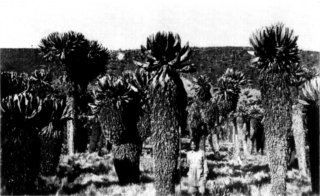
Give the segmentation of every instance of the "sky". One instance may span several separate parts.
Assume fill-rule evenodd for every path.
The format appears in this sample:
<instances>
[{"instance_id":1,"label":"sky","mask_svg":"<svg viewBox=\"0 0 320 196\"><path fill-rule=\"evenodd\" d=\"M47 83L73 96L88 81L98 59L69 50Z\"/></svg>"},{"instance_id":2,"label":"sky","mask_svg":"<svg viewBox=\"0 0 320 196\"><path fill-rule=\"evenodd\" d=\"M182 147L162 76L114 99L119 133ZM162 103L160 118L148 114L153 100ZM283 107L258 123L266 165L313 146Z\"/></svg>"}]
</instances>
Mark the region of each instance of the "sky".
<instances>
[{"instance_id":1,"label":"sky","mask_svg":"<svg viewBox=\"0 0 320 196\"><path fill-rule=\"evenodd\" d=\"M288 27L294 30L295 35L299 36L298 43L299 49L320 51L320 0L269 0L265 1L253 0L186 0L182 1L174 0L48 0L0 0L0 48L37 48L41 39L53 32L66 32L71 30L83 33L87 39L99 41L102 45L111 50L124 49L136 49L145 44L148 36L159 31L171 31L180 35L183 43L189 42L190 46L204 47L209 46L249 46L249 39L252 34L262 27L282 22Z\"/></svg>"}]
</instances>

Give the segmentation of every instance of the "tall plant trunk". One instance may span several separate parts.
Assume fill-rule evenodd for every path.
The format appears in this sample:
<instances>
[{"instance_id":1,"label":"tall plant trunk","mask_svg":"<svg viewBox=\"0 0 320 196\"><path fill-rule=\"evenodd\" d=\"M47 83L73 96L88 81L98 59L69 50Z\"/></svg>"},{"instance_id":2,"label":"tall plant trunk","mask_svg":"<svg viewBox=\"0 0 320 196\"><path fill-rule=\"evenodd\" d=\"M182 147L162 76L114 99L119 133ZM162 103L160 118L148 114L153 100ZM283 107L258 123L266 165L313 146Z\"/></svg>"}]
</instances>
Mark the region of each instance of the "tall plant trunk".
<instances>
[{"instance_id":1,"label":"tall plant trunk","mask_svg":"<svg viewBox=\"0 0 320 196\"><path fill-rule=\"evenodd\" d=\"M268 157L270 170L271 180L272 187L271 190L272 195L285 195L286 191L286 181L285 183L287 168L287 161L286 156L287 142L287 138L282 136L277 135L273 136L273 135L269 133L271 132L267 133L266 144L267 142L268 154L267 152Z\"/></svg>"},{"instance_id":2,"label":"tall plant trunk","mask_svg":"<svg viewBox=\"0 0 320 196\"><path fill-rule=\"evenodd\" d=\"M295 145L298 158L299 169L301 173L302 174L306 176L307 174L306 154L305 134L305 130L303 126L303 119L302 106L300 105L295 105L293 106L292 121L292 127L294 138Z\"/></svg>"},{"instance_id":3,"label":"tall plant trunk","mask_svg":"<svg viewBox=\"0 0 320 196\"><path fill-rule=\"evenodd\" d=\"M221 134L221 125L222 127L219 116L217 115L215 120L216 124L214 125L216 125L212 131L212 136L211 140L212 144L211 145L214 152L219 152L220 149L219 144L218 137L219 131Z\"/></svg>"},{"instance_id":4,"label":"tall plant trunk","mask_svg":"<svg viewBox=\"0 0 320 196\"><path fill-rule=\"evenodd\" d=\"M98 143L100 138L101 138L102 132L100 125L100 123L95 120L94 124L92 126L91 134L89 140L90 140L89 145L89 152L93 152L97 150Z\"/></svg>"},{"instance_id":5,"label":"tall plant trunk","mask_svg":"<svg viewBox=\"0 0 320 196\"><path fill-rule=\"evenodd\" d=\"M250 154L253 154L258 153L257 148L258 143L258 139L260 136L258 132L258 123L256 118L251 118L250 121L250 138L249 136L250 140Z\"/></svg>"},{"instance_id":6,"label":"tall plant trunk","mask_svg":"<svg viewBox=\"0 0 320 196\"><path fill-rule=\"evenodd\" d=\"M246 130L247 134L246 139L246 144L248 151L249 155L253 154L252 153L252 148L253 144L252 137L252 133L253 131L251 123L251 119L249 119L247 123L246 121Z\"/></svg>"},{"instance_id":7,"label":"tall plant trunk","mask_svg":"<svg viewBox=\"0 0 320 196\"><path fill-rule=\"evenodd\" d=\"M67 121L67 143L68 155L73 155L74 153L74 136L76 127L75 124L75 111L76 109L75 104L75 100L74 96L68 96L68 104L70 105L71 109L71 119Z\"/></svg>"},{"instance_id":8,"label":"tall plant trunk","mask_svg":"<svg viewBox=\"0 0 320 196\"><path fill-rule=\"evenodd\" d=\"M239 132L237 124L237 122L236 118L233 118L232 121L232 126L234 138L234 144L233 142L234 150L233 157L236 162L241 164L242 162L241 163L240 153L239 136Z\"/></svg>"},{"instance_id":9,"label":"tall plant trunk","mask_svg":"<svg viewBox=\"0 0 320 196\"><path fill-rule=\"evenodd\" d=\"M319 179L319 150L320 146L319 145L319 105L313 104L308 107L308 109L306 115L307 119L308 137L310 153L309 157L310 161L310 169L312 188L312 192L316 194L319 194L319 186L320 188Z\"/></svg>"},{"instance_id":10,"label":"tall plant trunk","mask_svg":"<svg viewBox=\"0 0 320 196\"><path fill-rule=\"evenodd\" d=\"M242 132L241 130L242 134L241 137L242 141L243 149L244 156L248 157L250 155L248 150L248 146L247 141L248 143L247 135L248 131L247 133L247 124L248 123L244 122L242 128Z\"/></svg>"},{"instance_id":11,"label":"tall plant trunk","mask_svg":"<svg viewBox=\"0 0 320 196\"><path fill-rule=\"evenodd\" d=\"M205 152L206 150L206 137L207 139L206 135L203 135L200 137L199 148Z\"/></svg>"},{"instance_id":12,"label":"tall plant trunk","mask_svg":"<svg viewBox=\"0 0 320 196\"><path fill-rule=\"evenodd\" d=\"M215 130L212 134L212 143L213 151L215 152L219 152L219 148L218 137L217 130Z\"/></svg>"},{"instance_id":13,"label":"tall plant trunk","mask_svg":"<svg viewBox=\"0 0 320 196\"><path fill-rule=\"evenodd\" d=\"M266 133L267 155L269 163L271 182L272 185L271 190L271 195L286 195L286 180L288 153L288 133L291 128L291 105L290 100L288 101L287 97L289 97L287 94L279 91L274 91L270 88L263 96L265 96L263 101L265 108L265 114L264 125ZM282 91L287 92L286 89L281 89Z\"/></svg>"},{"instance_id":14,"label":"tall plant trunk","mask_svg":"<svg viewBox=\"0 0 320 196\"><path fill-rule=\"evenodd\" d=\"M163 87L159 87L153 91L152 95L151 122L151 127L153 135L154 151L154 167L156 195L158 196L171 195L175 195L175 178L178 171L179 143L179 128L182 121L182 117L186 107L186 93L182 82L177 73L172 74L176 74L175 81L169 80Z\"/></svg>"},{"instance_id":15,"label":"tall plant trunk","mask_svg":"<svg viewBox=\"0 0 320 196\"><path fill-rule=\"evenodd\" d=\"M160 100L167 98L165 96L159 97L158 96L158 100L165 103L161 108L157 108L158 104L156 104L154 112L152 115L151 127L154 134L154 150L155 172L155 181L156 195L159 196L170 195L174 195L175 189L174 176L177 171L177 167L178 161L177 162L178 154L178 145L179 141L178 134L179 127L178 122L174 109L168 105L166 100Z\"/></svg>"},{"instance_id":16,"label":"tall plant trunk","mask_svg":"<svg viewBox=\"0 0 320 196\"><path fill-rule=\"evenodd\" d=\"M228 137L229 135L229 143L230 141L233 145L234 141L234 135L233 131L234 131L232 128L232 126L230 126L230 122L228 119L226 123L227 130L229 134Z\"/></svg>"},{"instance_id":17,"label":"tall plant trunk","mask_svg":"<svg viewBox=\"0 0 320 196\"><path fill-rule=\"evenodd\" d=\"M229 121L229 126L231 129L231 138L232 140L231 139L233 146L235 142L235 128L232 121Z\"/></svg>"}]
</instances>

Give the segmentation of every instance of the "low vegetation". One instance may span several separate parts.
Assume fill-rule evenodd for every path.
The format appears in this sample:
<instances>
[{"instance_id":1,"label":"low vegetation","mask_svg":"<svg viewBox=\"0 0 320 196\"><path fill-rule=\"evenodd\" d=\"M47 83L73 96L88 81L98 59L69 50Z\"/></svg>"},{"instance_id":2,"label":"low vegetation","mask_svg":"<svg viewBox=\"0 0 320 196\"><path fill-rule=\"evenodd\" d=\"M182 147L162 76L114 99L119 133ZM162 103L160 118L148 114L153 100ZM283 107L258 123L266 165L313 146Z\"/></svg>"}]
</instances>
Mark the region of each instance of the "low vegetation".
<instances>
[{"instance_id":1,"label":"low vegetation","mask_svg":"<svg viewBox=\"0 0 320 196\"><path fill-rule=\"evenodd\" d=\"M96 195L155 195L153 163L153 159L150 155L145 154L140 157L140 182L136 184L120 185L113 164L113 155L110 153L100 156L96 153L81 153L71 156L65 155L61 157L60 163L56 175L50 176L42 176L38 182L38 191L44 191L48 194L54 194L63 195L65 194ZM208 161L209 173L206 185L206 194L209 195L251 195L260 195L265 196L270 195L271 188L268 162L266 156L257 154L243 159L242 166L232 160L232 153L233 149L232 144L226 141L221 143L219 156L214 156L213 152L210 151L206 153ZM311 186L310 177L302 176L297 169L293 168L287 172L287 178L286 182L287 186L287 195L309 195L311 192ZM185 150L181 152L182 162L180 170L181 174L181 179L179 183L175 185L175 192L179 195L189 195L188 190L187 172L188 168L184 163L184 155ZM211 147L207 146L208 150Z\"/></svg>"}]
</instances>

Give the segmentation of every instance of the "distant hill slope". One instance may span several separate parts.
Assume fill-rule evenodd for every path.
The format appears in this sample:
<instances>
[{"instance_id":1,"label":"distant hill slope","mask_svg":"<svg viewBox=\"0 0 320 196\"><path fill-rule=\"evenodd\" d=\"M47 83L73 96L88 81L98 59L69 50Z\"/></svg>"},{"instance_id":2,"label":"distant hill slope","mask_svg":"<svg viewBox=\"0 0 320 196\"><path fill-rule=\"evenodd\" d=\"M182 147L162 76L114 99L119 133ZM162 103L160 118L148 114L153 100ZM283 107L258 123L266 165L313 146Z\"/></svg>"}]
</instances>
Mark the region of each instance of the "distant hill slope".
<instances>
[{"instance_id":1,"label":"distant hill slope","mask_svg":"<svg viewBox=\"0 0 320 196\"><path fill-rule=\"evenodd\" d=\"M185 77L188 78L202 74L206 74L215 81L217 77L221 76L224 72L226 68L230 67L235 68L244 72L248 78L254 81L256 79L254 71L249 66L251 56L246 52L251 49L247 47L207 47L201 48L195 47L189 61L194 64L197 71L190 74L184 74ZM25 72L29 73L41 65L48 65L48 63L42 60L38 55L38 49L0 49L0 66L1 70L11 70L19 72ZM121 51L111 51L111 59L108 67L109 72L119 73L127 69L134 69L135 67L132 60L140 60L140 50L125 50ZM312 66L319 68L319 52L307 51L301 51L301 63L311 67Z\"/></svg>"},{"instance_id":2,"label":"distant hill slope","mask_svg":"<svg viewBox=\"0 0 320 196\"><path fill-rule=\"evenodd\" d=\"M25 72L29 73L40 66L41 65L47 65L48 63L41 59L41 58L38 54L38 50L36 49L24 48L15 49L17 48L11 49L0 49L0 65L1 71L10 71Z\"/></svg>"}]
</instances>

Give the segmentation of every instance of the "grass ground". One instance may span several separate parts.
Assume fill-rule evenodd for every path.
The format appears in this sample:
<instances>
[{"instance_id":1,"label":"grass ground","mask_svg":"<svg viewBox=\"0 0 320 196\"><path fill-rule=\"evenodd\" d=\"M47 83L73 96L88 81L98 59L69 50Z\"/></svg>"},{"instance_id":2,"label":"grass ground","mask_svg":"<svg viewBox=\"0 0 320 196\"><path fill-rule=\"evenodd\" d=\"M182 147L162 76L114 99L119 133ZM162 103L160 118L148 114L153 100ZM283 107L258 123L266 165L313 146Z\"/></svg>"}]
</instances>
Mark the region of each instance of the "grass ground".
<instances>
[{"instance_id":1,"label":"grass ground","mask_svg":"<svg viewBox=\"0 0 320 196\"><path fill-rule=\"evenodd\" d=\"M134 184L123 186L119 185L112 161L112 154L107 154L101 157L96 153L77 154L72 157L64 156L61 160L57 176L44 177L39 182L39 190L47 190L47 194L65 195L63 194L74 195L111 195L115 196L126 195L155 195L155 190L153 183L153 160L151 155L145 155L141 157L140 170L141 168L141 180L140 184ZM259 196L270 195L270 179L268 166L266 156L258 155L253 155L247 158L242 157L242 165L230 159L231 152L230 144L226 143L221 145L221 149L218 156L209 151L207 154L208 166L209 170L206 193L209 195L248 195ZM287 174L287 195L308 195L311 189L310 178L300 175L297 169L290 169ZM180 184L176 184L176 195L188 195L187 168L184 162L185 152L182 152L181 173L181 177Z\"/></svg>"}]
</instances>

